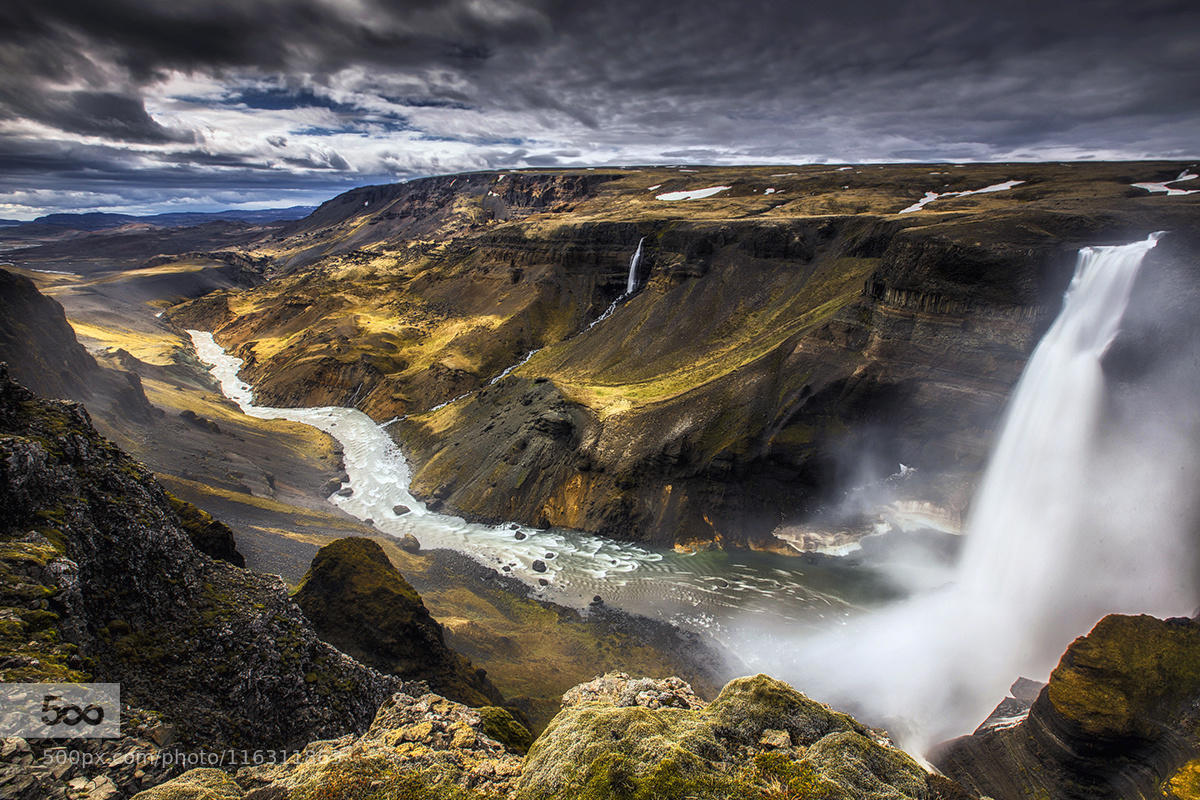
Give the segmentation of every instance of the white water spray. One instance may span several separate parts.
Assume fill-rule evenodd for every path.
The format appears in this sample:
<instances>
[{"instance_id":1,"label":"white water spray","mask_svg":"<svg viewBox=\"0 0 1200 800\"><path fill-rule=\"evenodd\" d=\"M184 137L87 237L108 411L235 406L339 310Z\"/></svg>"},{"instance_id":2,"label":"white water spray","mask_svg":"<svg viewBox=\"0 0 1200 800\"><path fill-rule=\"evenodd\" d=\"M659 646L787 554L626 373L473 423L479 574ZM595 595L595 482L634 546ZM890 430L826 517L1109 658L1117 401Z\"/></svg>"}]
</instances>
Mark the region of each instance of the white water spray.
<instances>
[{"instance_id":1,"label":"white water spray","mask_svg":"<svg viewBox=\"0 0 1200 800\"><path fill-rule=\"evenodd\" d=\"M1132 434L1102 430L1106 393L1100 358L1115 337L1141 262L1159 235L1131 245L1083 249L1060 315L1035 350L1015 390L967 524L967 544L953 585L851 622L846 628L797 645L786 662L767 665L820 699L851 708L889 726L915 752L946 737L970 732L1005 694L1010 683L1021 674L1044 680L1066 646L1107 613L1189 614L1195 599L1187 530L1171 491L1177 490L1183 461L1147 449L1147 442L1127 443Z\"/></svg>"}]
</instances>

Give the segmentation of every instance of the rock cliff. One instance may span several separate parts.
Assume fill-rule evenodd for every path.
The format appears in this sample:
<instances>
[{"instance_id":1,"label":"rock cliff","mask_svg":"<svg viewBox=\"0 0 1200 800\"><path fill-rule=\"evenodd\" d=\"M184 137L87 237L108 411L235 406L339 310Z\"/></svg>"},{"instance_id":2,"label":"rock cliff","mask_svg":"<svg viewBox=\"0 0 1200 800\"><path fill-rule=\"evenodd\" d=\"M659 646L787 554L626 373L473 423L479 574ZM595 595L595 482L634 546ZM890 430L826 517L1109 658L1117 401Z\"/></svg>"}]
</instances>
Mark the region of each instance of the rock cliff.
<instances>
[{"instance_id":1,"label":"rock cliff","mask_svg":"<svg viewBox=\"0 0 1200 800\"><path fill-rule=\"evenodd\" d=\"M221 293L172 310L175 322L209 330L241 357L262 401L279 405L355 404L379 420L405 417L392 429L415 461L413 487L436 505L482 519L566 526L630 539L781 547L769 533L838 499L848 487L890 474L899 462L919 469L906 498L960 517L1005 399L1041 331L1056 312L1079 246L1137 239L1158 228L1194 228L1197 204L1136 196L1128 186L1149 165L1021 165L966 166L952 172L919 167L799 168L785 173L762 168L707 168L686 176L669 169L478 173L361 189L336 198L255 253L276 263L276 278L253 291ZM915 213L898 213L923 191L978 187L1006 180L1024 181L1010 191L941 200ZM727 185L732 188L706 200L665 202L656 194L700 185ZM623 297L631 257L644 237L641 289Z\"/></svg>"},{"instance_id":2,"label":"rock cliff","mask_svg":"<svg viewBox=\"0 0 1200 800\"><path fill-rule=\"evenodd\" d=\"M40 293L32 281L17 273L0 269L0 361L6 362L15 379L45 397L87 401L110 410L115 417L142 423L160 413L147 401L137 374L102 367L78 341L61 305Z\"/></svg>"},{"instance_id":3,"label":"rock cliff","mask_svg":"<svg viewBox=\"0 0 1200 800\"><path fill-rule=\"evenodd\" d=\"M1200 755L1200 621L1113 615L1102 620L1089 634L1076 640L1067 650L1023 721L1005 728L987 730L946 743L931 758L942 771L974 791L1002 800L1043 796L1052 800L1131 800L1193 797Z\"/></svg>"}]
</instances>

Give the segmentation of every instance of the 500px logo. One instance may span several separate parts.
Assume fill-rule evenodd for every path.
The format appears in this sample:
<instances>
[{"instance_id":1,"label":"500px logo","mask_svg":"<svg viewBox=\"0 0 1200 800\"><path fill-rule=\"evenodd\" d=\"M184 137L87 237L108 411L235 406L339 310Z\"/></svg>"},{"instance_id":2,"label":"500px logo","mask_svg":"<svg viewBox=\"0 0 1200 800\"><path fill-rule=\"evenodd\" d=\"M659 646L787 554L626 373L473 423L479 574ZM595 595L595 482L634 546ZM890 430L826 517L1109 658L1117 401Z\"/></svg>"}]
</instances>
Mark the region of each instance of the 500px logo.
<instances>
[{"instance_id":1,"label":"500px logo","mask_svg":"<svg viewBox=\"0 0 1200 800\"><path fill-rule=\"evenodd\" d=\"M116 738L120 736L120 684L94 683L67 684L31 683L0 683L0 737L15 736L26 738Z\"/></svg>"},{"instance_id":2,"label":"500px logo","mask_svg":"<svg viewBox=\"0 0 1200 800\"><path fill-rule=\"evenodd\" d=\"M50 705L51 701L63 699L56 695L47 694L43 697L41 721L50 727L61 723L70 726L80 724L81 722L94 726L101 724L104 718L104 708L93 703L81 708L77 705ZM50 717L50 711L55 715Z\"/></svg>"}]
</instances>

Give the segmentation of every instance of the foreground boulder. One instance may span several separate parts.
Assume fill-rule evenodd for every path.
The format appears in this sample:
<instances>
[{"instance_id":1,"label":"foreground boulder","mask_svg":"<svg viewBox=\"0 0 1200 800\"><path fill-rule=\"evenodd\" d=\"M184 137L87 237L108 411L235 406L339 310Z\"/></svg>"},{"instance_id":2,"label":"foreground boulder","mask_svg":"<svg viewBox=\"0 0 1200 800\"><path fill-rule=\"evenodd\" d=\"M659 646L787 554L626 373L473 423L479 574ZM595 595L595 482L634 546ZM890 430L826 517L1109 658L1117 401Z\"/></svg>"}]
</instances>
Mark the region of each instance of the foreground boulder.
<instances>
[{"instance_id":1,"label":"foreground boulder","mask_svg":"<svg viewBox=\"0 0 1200 800\"><path fill-rule=\"evenodd\" d=\"M418 697L398 692L381 707L368 731L360 737L347 736L333 741L314 742L283 764L244 768L235 777L244 790L260 792L256 796L321 800L358 800L362 798L461 798L509 796L522 764L519 753L491 736L484 716L479 711L431 693Z\"/></svg>"},{"instance_id":2,"label":"foreground boulder","mask_svg":"<svg viewBox=\"0 0 1200 800\"><path fill-rule=\"evenodd\" d=\"M503 697L480 670L474 669L469 661L445 645L441 625L432 618L419 595L391 563L380 544L365 538L344 538L320 548L294 597L322 638L363 663L408 680L423 680L437 693L473 707L503 704Z\"/></svg>"},{"instance_id":3,"label":"foreground boulder","mask_svg":"<svg viewBox=\"0 0 1200 800\"><path fill-rule=\"evenodd\" d=\"M1025 721L1012 727L984 731L946 743L930 758L942 771L973 790L1000 800L1037 797L1053 800L1103 800L1107 798L1191 798L1200 796L1200 621L1179 618L1162 620L1147 616L1108 615L1089 634L1072 643L1033 704Z\"/></svg>"},{"instance_id":4,"label":"foreground boulder","mask_svg":"<svg viewBox=\"0 0 1200 800\"><path fill-rule=\"evenodd\" d=\"M568 693L565 707L531 748L517 786L517 796L534 800L557 798L643 798L816 797L855 800L954 797L955 786L925 771L906 754L891 747L882 735L808 698L783 683L763 675L732 680L710 705L697 704L689 688L677 681L632 681L626 676L609 676Z\"/></svg>"}]
</instances>

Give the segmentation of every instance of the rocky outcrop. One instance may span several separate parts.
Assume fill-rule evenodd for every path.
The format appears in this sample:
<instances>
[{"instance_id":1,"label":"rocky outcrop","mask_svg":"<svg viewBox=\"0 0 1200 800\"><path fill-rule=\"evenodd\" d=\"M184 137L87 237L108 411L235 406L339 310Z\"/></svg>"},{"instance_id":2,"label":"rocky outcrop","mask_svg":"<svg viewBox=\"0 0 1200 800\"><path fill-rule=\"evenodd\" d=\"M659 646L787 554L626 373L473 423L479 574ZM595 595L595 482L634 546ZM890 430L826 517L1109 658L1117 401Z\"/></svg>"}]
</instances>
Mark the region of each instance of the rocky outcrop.
<instances>
[{"instance_id":1,"label":"rocky outcrop","mask_svg":"<svg viewBox=\"0 0 1200 800\"><path fill-rule=\"evenodd\" d=\"M431 617L418 594L393 566L379 544L366 538L345 538L319 549L294 598L322 638L361 662L409 681L423 681L438 694L473 707L503 705L504 698L482 671L445 645L441 626Z\"/></svg>"},{"instance_id":2,"label":"rocky outcrop","mask_svg":"<svg viewBox=\"0 0 1200 800\"><path fill-rule=\"evenodd\" d=\"M761 675L731 681L711 704L697 706L689 690L677 681L628 681L626 676L607 676L598 690L582 689L564 697L564 709L531 748L516 788L519 798L642 798L675 797L711 798L784 796L876 799L941 797L938 781L907 756L852 719L816 703L782 683Z\"/></svg>"},{"instance_id":3,"label":"rocky outcrop","mask_svg":"<svg viewBox=\"0 0 1200 800\"><path fill-rule=\"evenodd\" d=\"M1058 800L1136 800L1167 797L1192 797L1200 755L1200 621L1113 615L1102 620L1087 636L1077 639L1067 650L1023 722L1006 728L986 730L945 744L930 758L943 772L977 792L1002 800L1035 796Z\"/></svg>"},{"instance_id":4,"label":"rocky outcrop","mask_svg":"<svg viewBox=\"0 0 1200 800\"><path fill-rule=\"evenodd\" d=\"M257 574L211 558L196 548L188 529L203 519L184 510L184 518L147 470L97 434L82 406L44 401L17 384L0 367L0 532L5 610L0 680L97 680L122 683L122 702L160 713L184 745L279 747L362 729L399 682L359 664L320 640L279 579ZM201 544L212 545L214 539L202 530Z\"/></svg>"},{"instance_id":5,"label":"rocky outcrop","mask_svg":"<svg viewBox=\"0 0 1200 800\"><path fill-rule=\"evenodd\" d=\"M820 797L835 800L965 800L971 797L950 780L931 774L869 729L804 697L786 685L761 675L732 681L712 704L695 703L690 687L677 679L658 681L611 674L569 693L559 714L522 761L516 751L491 736L481 713L433 695L396 694L382 707L366 735L314 743L283 763L241 769L234 778L212 772L195 770L140 796L137 800L200 800L202 788L221 787L216 797L345 800L374 797L540 800L567 797L583 800L638 800Z\"/></svg>"},{"instance_id":6,"label":"rocky outcrop","mask_svg":"<svg viewBox=\"0 0 1200 800\"><path fill-rule=\"evenodd\" d=\"M233 533L229 527L198 507L167 492L167 497L181 524L197 550L213 558L241 567L245 567L245 558L237 549Z\"/></svg>"}]
</instances>

